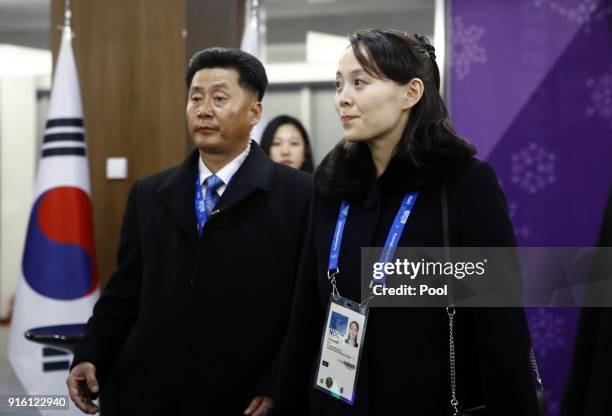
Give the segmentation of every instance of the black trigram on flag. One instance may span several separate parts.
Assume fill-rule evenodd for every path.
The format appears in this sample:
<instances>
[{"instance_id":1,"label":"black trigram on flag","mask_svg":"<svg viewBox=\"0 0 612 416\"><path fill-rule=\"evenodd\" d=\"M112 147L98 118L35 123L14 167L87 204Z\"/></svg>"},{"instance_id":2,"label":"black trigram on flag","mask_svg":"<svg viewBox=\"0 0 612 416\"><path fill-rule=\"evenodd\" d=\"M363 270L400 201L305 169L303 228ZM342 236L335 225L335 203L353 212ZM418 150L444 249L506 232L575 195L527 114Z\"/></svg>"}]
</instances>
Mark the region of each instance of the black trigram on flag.
<instances>
[{"instance_id":1,"label":"black trigram on flag","mask_svg":"<svg viewBox=\"0 0 612 416\"><path fill-rule=\"evenodd\" d=\"M61 371L69 369L70 365L70 354L64 351L54 348L44 347L42 351L43 355L43 372L56 371Z\"/></svg>"},{"instance_id":2,"label":"black trigram on flag","mask_svg":"<svg viewBox=\"0 0 612 416\"><path fill-rule=\"evenodd\" d=\"M74 156L85 156L86 152L85 139L85 132L82 118L57 118L47 120L43 141L42 150L42 157L73 155Z\"/></svg>"}]
</instances>

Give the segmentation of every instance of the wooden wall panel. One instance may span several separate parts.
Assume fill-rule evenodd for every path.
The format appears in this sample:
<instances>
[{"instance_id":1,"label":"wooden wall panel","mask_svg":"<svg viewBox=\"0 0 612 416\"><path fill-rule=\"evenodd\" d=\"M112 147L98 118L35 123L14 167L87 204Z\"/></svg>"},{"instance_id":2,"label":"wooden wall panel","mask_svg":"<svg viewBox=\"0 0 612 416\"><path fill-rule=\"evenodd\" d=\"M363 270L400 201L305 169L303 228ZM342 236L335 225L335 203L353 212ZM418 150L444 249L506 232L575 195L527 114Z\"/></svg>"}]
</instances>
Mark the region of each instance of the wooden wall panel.
<instances>
[{"instance_id":1,"label":"wooden wall panel","mask_svg":"<svg viewBox=\"0 0 612 416\"><path fill-rule=\"evenodd\" d=\"M115 259L120 227L129 188L135 180L179 163L190 149L185 126L186 90L184 84L185 65L190 55L187 50L198 50L211 45L210 41L236 46L242 29L240 13L242 0L219 1L163 0L72 0L74 38L73 43L80 80L89 152L97 259L102 286L116 267ZM108 181L105 176L106 158L123 156L128 158L128 180ZM52 0L52 28L63 24L64 0ZM61 32L56 29L52 29L52 49L56 58ZM196 15L213 21L215 37L203 28L208 22L192 18ZM209 18L219 8L223 14L214 19ZM188 49L186 33L190 33ZM223 22L232 22L226 28Z\"/></svg>"},{"instance_id":2,"label":"wooden wall panel","mask_svg":"<svg viewBox=\"0 0 612 416\"><path fill-rule=\"evenodd\" d=\"M202 49L213 46L230 47L240 47L241 40L244 23L245 3L243 0L186 0L187 12L186 20L188 29L188 35L186 49L187 59L189 59L193 54Z\"/></svg>"}]
</instances>

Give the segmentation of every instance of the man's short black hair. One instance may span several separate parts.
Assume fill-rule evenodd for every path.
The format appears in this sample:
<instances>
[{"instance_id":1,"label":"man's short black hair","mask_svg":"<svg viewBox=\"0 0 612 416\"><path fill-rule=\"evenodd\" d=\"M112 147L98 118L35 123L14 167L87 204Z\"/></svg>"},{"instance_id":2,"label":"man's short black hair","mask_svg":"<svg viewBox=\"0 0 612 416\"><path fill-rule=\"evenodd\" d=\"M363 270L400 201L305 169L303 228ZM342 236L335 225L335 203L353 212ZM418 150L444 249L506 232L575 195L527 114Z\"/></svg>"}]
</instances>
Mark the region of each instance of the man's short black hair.
<instances>
[{"instance_id":1,"label":"man's short black hair","mask_svg":"<svg viewBox=\"0 0 612 416\"><path fill-rule=\"evenodd\" d=\"M239 75L238 83L244 88L258 95L258 101L262 101L268 82L266 72L261 62L254 56L240 49L230 48L213 47L205 49L197 53L191 58L187 67L186 78L186 82L187 88L190 88L192 80L196 72L206 68L218 68L233 69L237 71Z\"/></svg>"}]
</instances>

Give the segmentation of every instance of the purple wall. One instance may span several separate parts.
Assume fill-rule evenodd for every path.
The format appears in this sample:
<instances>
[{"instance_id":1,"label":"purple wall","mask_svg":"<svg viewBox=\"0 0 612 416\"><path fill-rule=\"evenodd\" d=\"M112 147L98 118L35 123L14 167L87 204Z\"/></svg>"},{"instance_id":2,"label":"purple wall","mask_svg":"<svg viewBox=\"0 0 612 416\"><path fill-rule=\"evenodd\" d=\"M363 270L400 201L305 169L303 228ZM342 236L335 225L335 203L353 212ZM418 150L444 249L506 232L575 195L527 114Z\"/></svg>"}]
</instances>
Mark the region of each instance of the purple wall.
<instances>
[{"instance_id":1,"label":"purple wall","mask_svg":"<svg viewBox=\"0 0 612 416\"><path fill-rule=\"evenodd\" d=\"M496 170L508 201L510 213L520 246L595 246L609 186L612 181L612 0L515 0L511 1L455 0L451 3L452 34L451 63L451 115L458 132L478 147L479 157L492 163ZM534 346L550 401L548 415L556 415L570 365L578 314L576 309L551 309L541 308L528 311Z\"/></svg>"}]
</instances>

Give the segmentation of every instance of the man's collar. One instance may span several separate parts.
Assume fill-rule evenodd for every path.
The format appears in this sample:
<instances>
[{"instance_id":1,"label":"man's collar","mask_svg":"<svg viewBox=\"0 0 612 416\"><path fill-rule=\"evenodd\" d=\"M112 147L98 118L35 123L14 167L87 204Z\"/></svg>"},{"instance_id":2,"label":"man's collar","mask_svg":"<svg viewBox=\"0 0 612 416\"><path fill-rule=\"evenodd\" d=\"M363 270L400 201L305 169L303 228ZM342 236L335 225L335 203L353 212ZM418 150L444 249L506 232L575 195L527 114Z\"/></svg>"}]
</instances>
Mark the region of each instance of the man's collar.
<instances>
[{"instance_id":1,"label":"man's collar","mask_svg":"<svg viewBox=\"0 0 612 416\"><path fill-rule=\"evenodd\" d=\"M250 146L250 150L243 163L233 177L232 183L242 182L247 183L264 190L269 190L271 185L274 162L267 156L256 142L251 141ZM198 149L194 149L169 177L158 186L157 191L162 191L169 187L177 186L182 187L187 187L191 192L193 197L195 177L198 172L198 159L200 158Z\"/></svg>"},{"instance_id":2,"label":"man's collar","mask_svg":"<svg viewBox=\"0 0 612 416\"><path fill-rule=\"evenodd\" d=\"M196 221L193 203L195 196L195 182L198 164L199 152L195 148L180 166L170 171L169 175L157 186L156 191L170 211L175 221L186 233L194 248L197 241ZM255 142L252 142L250 150L246 158L232 179L232 184L225 191L218 204L218 209L226 209L246 198L257 189L268 191L271 187L274 168L274 163Z\"/></svg>"},{"instance_id":3,"label":"man's collar","mask_svg":"<svg viewBox=\"0 0 612 416\"><path fill-rule=\"evenodd\" d=\"M251 149L251 142L249 141L245 149L236 157L215 173L211 172L209 168L206 166L201 157L198 157L198 166L201 185L210 175L215 175L223 181L223 184L227 185L246 159Z\"/></svg>"},{"instance_id":4,"label":"man's collar","mask_svg":"<svg viewBox=\"0 0 612 416\"><path fill-rule=\"evenodd\" d=\"M269 190L271 186L274 163L264 152L256 142L251 141L250 146L250 150L244 162L233 178L232 183L236 183L241 182L246 184L250 184L258 188L265 190Z\"/></svg>"}]
</instances>

